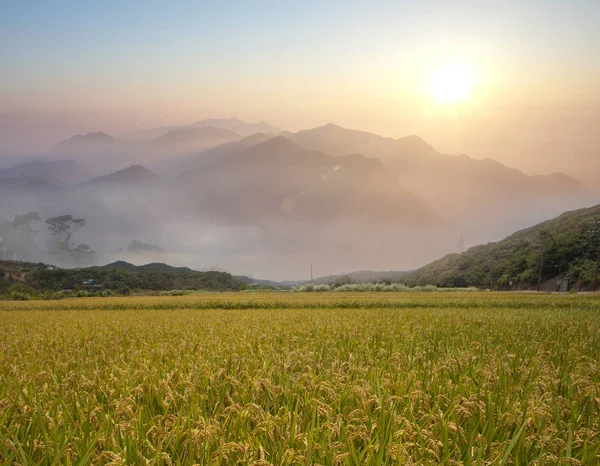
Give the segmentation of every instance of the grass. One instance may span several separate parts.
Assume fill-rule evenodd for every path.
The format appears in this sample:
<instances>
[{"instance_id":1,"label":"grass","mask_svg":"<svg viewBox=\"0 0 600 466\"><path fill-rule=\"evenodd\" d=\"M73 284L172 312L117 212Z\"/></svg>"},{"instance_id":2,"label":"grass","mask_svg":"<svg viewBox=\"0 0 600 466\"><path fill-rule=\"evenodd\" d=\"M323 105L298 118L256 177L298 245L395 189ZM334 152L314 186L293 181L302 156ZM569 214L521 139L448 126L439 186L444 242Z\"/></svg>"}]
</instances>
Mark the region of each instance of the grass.
<instances>
[{"instance_id":1,"label":"grass","mask_svg":"<svg viewBox=\"0 0 600 466\"><path fill-rule=\"evenodd\" d=\"M455 465L600 464L600 299L590 296L477 293L453 294L338 293L203 294L195 296L86 299L0 303L0 464L247 464L266 465L451 464Z\"/></svg>"}]
</instances>

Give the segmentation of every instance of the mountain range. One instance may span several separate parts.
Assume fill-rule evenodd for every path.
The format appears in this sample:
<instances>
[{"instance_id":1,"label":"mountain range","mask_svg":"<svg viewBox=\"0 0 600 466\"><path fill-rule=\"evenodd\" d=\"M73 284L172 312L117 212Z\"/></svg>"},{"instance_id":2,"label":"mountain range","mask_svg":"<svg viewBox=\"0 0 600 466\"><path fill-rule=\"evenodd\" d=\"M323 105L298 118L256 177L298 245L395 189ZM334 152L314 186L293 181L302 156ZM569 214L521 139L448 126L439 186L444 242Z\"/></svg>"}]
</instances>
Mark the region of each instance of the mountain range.
<instances>
[{"instance_id":1,"label":"mountain range","mask_svg":"<svg viewBox=\"0 0 600 466\"><path fill-rule=\"evenodd\" d=\"M203 120L187 125L180 126L172 125L159 127L146 130L140 130L123 134L120 138L127 140L146 141L154 139L177 129L200 128L209 127L229 130L243 136L248 136L258 133L267 133L276 134L283 131L265 122L253 123L244 122L236 118L228 118L226 119L209 119Z\"/></svg>"},{"instance_id":2,"label":"mountain range","mask_svg":"<svg viewBox=\"0 0 600 466\"><path fill-rule=\"evenodd\" d=\"M90 240L110 247L112 239L139 238L158 244L173 243L181 256L197 247L206 261L218 261L223 257L240 257L231 263L253 259L271 267L268 258L274 255L292 263L316 260L335 262L337 269L354 270L366 267L410 269L455 248L460 234L471 244L494 240L534 222L544 220L566 210L594 204L599 199L578 180L564 173L531 176L490 159L440 153L416 135L394 139L331 124L295 133L282 131L265 123L249 124L236 119L206 120L189 125L157 128L117 138L101 132L78 135L59 143L39 160L0 170L0 187L6 216L25 211L39 211L44 215L58 215L66 211L88 218Z\"/></svg>"}]
</instances>

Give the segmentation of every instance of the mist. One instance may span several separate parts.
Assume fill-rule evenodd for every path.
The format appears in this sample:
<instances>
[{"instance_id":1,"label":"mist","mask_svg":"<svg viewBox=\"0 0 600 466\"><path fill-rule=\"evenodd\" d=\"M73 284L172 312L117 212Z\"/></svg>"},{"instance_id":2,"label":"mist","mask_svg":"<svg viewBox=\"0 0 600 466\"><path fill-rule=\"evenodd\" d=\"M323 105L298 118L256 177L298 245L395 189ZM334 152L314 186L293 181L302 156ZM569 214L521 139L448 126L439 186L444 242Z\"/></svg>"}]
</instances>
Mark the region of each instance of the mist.
<instances>
[{"instance_id":1,"label":"mist","mask_svg":"<svg viewBox=\"0 0 600 466\"><path fill-rule=\"evenodd\" d=\"M0 254L5 258L75 267L125 260L138 264L156 261L202 270L216 269L273 280L303 280L312 268L316 276L362 270L412 270L447 254L494 241L569 210L600 204L600 114L598 7L593 1L546 5L541 2L422 2L407 8L396 1L339 5L335 2L240 4L230 5L193 3L168 9L161 5L14 4L0 11L1 60L0 100Z\"/></svg>"},{"instance_id":2,"label":"mist","mask_svg":"<svg viewBox=\"0 0 600 466\"><path fill-rule=\"evenodd\" d=\"M443 154L418 136L394 139L330 124L293 133L265 123L247 123L237 119L213 119L180 126L170 125L114 136L97 131L54 142L46 151L31 156L8 159L0 172L0 217L6 231L16 217L32 212L40 214L30 227L35 233L35 248L27 251L14 247L10 258L43 262L67 267L107 264L121 259L138 265L157 261L199 270L220 270L261 279L301 281L309 278L310 267L318 276L337 275L359 270L412 270L446 254L503 237L568 210L597 203L598 194L577 178L564 174L532 176L494 160ZM85 221L59 253L51 247L53 239L46 220L67 215ZM74 252L83 244L83 255Z\"/></svg>"}]
</instances>

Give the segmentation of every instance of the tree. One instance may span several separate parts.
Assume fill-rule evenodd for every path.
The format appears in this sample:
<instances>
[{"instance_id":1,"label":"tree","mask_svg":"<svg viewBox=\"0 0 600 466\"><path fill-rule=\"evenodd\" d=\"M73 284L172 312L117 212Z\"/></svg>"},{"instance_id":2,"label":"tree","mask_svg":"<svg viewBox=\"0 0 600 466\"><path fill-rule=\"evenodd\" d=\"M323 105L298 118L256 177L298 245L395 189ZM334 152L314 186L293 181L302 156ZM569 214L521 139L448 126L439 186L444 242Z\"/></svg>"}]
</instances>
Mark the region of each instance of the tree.
<instances>
[{"instance_id":1,"label":"tree","mask_svg":"<svg viewBox=\"0 0 600 466\"><path fill-rule=\"evenodd\" d=\"M46 221L51 237L49 241L49 249L51 253L62 255L73 255L76 250L72 248L71 244L74 234L79 230L85 226L85 219L79 219L75 218L71 215L63 215L61 216L53 217L46 220Z\"/></svg>"}]
</instances>

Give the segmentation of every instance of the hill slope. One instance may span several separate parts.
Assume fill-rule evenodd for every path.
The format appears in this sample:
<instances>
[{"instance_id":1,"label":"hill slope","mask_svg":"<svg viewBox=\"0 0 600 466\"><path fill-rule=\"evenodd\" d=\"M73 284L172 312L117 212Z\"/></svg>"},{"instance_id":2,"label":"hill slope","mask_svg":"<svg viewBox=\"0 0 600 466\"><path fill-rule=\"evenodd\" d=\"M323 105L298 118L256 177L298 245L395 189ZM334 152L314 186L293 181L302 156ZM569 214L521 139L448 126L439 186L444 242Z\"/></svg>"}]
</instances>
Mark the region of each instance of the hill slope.
<instances>
[{"instance_id":1,"label":"hill slope","mask_svg":"<svg viewBox=\"0 0 600 466\"><path fill-rule=\"evenodd\" d=\"M353 216L376 220L409 224L428 224L435 221L436 215L432 209L418 197L400 187L379 160L356 155L336 156L305 149L282 136L277 136L262 143L238 150L217 158L199 170L186 172L179 177L179 185L186 188L185 193L188 198L191 191L197 193L193 200L195 208L208 200L205 209L215 209L215 213L233 218L280 218L302 220L316 220L336 218L342 216Z\"/></svg>"},{"instance_id":2,"label":"hill slope","mask_svg":"<svg viewBox=\"0 0 600 466\"><path fill-rule=\"evenodd\" d=\"M199 128L189 127L177 128L153 140L152 144L157 148L168 153L183 153L203 150L223 144L241 139L240 135L228 129L218 128L208 126Z\"/></svg>"},{"instance_id":3,"label":"hill slope","mask_svg":"<svg viewBox=\"0 0 600 466\"><path fill-rule=\"evenodd\" d=\"M242 121L236 118L229 118L225 119L207 119L193 123L188 127L198 128L207 127L211 127L227 129L244 136L248 136L257 133L277 133L281 132L281 129L275 127L263 121L256 123L250 123Z\"/></svg>"},{"instance_id":4,"label":"hill slope","mask_svg":"<svg viewBox=\"0 0 600 466\"><path fill-rule=\"evenodd\" d=\"M92 175L76 162L72 160L46 161L40 160L32 160L10 167L0 169L0 179L6 178L29 177L42 178L47 177L57 179L64 183L71 183L76 184L92 177Z\"/></svg>"},{"instance_id":5,"label":"hill slope","mask_svg":"<svg viewBox=\"0 0 600 466\"><path fill-rule=\"evenodd\" d=\"M421 197L438 212L443 213L448 220L478 231L500 230L505 234L523 226L523 218L538 221L555 216L565 211L596 202L580 181L563 173L531 176L491 159L479 159L463 155L449 155L440 153L416 135L398 139L386 138L370 133L343 128L330 124L324 126L287 135L293 141L303 147L336 155L354 153L380 159L403 188Z\"/></svg>"},{"instance_id":6,"label":"hill slope","mask_svg":"<svg viewBox=\"0 0 600 466\"><path fill-rule=\"evenodd\" d=\"M176 267L163 263L151 263L139 266L123 261L117 261L101 267L108 269L115 269L124 270L132 272L153 272L177 274L191 273L195 271L187 267Z\"/></svg>"},{"instance_id":7,"label":"hill slope","mask_svg":"<svg viewBox=\"0 0 600 466\"><path fill-rule=\"evenodd\" d=\"M549 290L556 289L556 277L568 277L577 281L584 289L592 283L596 262L597 252L600 246L600 227L596 222L600 222L600 205L594 207L568 212L556 218L517 232L499 242L473 247L461 254L451 254L406 275L401 281L412 284L432 284L440 286L491 286L495 288L517 288L526 289L536 285L540 266L540 259L543 251L542 282L552 281L545 288Z\"/></svg>"},{"instance_id":8,"label":"hill slope","mask_svg":"<svg viewBox=\"0 0 600 466\"><path fill-rule=\"evenodd\" d=\"M100 184L113 184L126 185L147 182L153 181L159 179L159 176L148 169L141 165L133 165L122 170L95 178L89 181L87 184L99 185Z\"/></svg>"}]
</instances>

